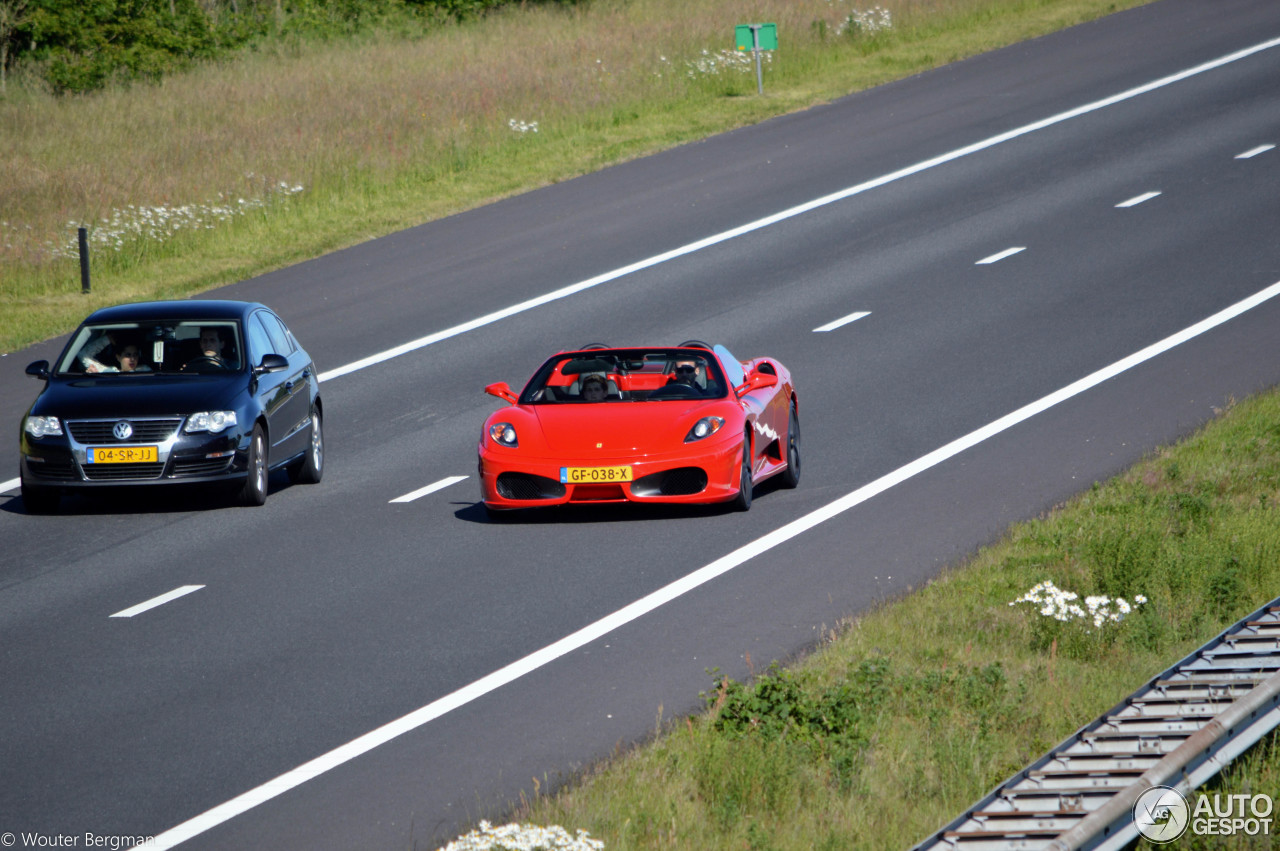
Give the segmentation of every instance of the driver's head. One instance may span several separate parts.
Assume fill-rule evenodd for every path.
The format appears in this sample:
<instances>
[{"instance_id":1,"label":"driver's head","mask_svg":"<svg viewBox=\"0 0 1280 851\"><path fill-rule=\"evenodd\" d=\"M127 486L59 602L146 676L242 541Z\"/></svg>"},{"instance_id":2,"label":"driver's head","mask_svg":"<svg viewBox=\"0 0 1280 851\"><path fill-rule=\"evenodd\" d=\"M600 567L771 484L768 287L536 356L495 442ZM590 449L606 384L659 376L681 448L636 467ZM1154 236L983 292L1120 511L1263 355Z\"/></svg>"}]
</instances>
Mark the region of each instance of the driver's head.
<instances>
[{"instance_id":1,"label":"driver's head","mask_svg":"<svg viewBox=\"0 0 1280 851\"><path fill-rule=\"evenodd\" d=\"M697 370L697 364L692 360L681 360L676 362L675 369L675 379L676 383L691 385L696 384Z\"/></svg>"},{"instance_id":2,"label":"driver's head","mask_svg":"<svg viewBox=\"0 0 1280 851\"><path fill-rule=\"evenodd\" d=\"M205 356L214 357L221 357L222 348L224 344L221 335L220 330L215 327L202 327L200 335L200 349Z\"/></svg>"}]
</instances>

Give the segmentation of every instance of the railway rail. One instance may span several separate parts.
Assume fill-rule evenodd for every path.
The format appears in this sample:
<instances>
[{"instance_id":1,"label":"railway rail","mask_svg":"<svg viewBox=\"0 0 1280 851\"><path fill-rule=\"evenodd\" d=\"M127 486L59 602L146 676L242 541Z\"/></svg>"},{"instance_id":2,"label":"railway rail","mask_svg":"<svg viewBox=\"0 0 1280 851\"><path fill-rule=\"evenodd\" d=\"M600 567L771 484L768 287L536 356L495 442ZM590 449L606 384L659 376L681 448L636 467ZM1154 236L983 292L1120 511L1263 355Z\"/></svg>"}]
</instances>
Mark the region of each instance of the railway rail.
<instances>
[{"instance_id":1,"label":"railway rail","mask_svg":"<svg viewBox=\"0 0 1280 851\"><path fill-rule=\"evenodd\" d=\"M1280 601L1279 597L1233 625L1171 667L1000 786L919 845L913 851L1065 851L1069 849L1121 849L1140 835L1133 807L1145 790L1160 786L1174 788L1185 798L1280 723Z\"/></svg>"}]
</instances>

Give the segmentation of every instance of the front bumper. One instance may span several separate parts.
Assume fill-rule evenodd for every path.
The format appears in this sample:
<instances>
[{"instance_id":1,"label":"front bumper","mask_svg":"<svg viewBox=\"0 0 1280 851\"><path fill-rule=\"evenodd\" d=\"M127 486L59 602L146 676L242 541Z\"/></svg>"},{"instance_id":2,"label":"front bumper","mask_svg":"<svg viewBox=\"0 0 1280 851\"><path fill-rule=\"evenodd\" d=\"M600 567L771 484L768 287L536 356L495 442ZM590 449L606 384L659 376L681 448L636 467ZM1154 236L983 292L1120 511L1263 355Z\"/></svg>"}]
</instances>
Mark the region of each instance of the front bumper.
<instances>
[{"instance_id":1,"label":"front bumper","mask_svg":"<svg viewBox=\"0 0 1280 851\"><path fill-rule=\"evenodd\" d=\"M603 458L530 458L515 450L479 449L479 477L482 499L487 506L498 509L512 509L612 502L709 504L729 501L737 495L742 454L741 438L737 438L690 450L662 455L618 456ZM630 464L632 471L632 482L573 484L562 481L561 470L567 467L611 467Z\"/></svg>"},{"instance_id":2,"label":"front bumper","mask_svg":"<svg viewBox=\"0 0 1280 851\"><path fill-rule=\"evenodd\" d=\"M174 419L172 428L166 430L165 418L155 418L150 434L127 442L98 438L97 433L81 431L78 438L69 423L64 435L37 439L23 432L20 447L20 472L23 481L29 485L62 489L233 481L247 476L249 435L236 430L213 435L207 433L185 434L180 431L182 418ZM90 460L90 449L96 447L133 448L156 446L157 461L140 463L98 463Z\"/></svg>"}]
</instances>

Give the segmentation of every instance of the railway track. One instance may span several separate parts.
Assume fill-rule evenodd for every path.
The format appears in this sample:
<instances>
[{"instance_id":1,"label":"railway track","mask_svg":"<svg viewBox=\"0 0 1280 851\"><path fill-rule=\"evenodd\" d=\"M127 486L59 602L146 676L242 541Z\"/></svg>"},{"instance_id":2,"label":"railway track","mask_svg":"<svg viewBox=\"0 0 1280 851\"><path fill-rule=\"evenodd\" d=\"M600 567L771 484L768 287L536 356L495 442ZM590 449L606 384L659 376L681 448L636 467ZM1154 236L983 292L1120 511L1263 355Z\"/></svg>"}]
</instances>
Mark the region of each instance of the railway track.
<instances>
[{"instance_id":1,"label":"railway track","mask_svg":"<svg viewBox=\"0 0 1280 851\"><path fill-rule=\"evenodd\" d=\"M1065 851L1069 849L1120 849L1139 836L1133 805L1151 787L1171 787L1185 798L1280 723L1280 597L1233 625L1161 674L999 787L914 849L918 851Z\"/></svg>"}]
</instances>

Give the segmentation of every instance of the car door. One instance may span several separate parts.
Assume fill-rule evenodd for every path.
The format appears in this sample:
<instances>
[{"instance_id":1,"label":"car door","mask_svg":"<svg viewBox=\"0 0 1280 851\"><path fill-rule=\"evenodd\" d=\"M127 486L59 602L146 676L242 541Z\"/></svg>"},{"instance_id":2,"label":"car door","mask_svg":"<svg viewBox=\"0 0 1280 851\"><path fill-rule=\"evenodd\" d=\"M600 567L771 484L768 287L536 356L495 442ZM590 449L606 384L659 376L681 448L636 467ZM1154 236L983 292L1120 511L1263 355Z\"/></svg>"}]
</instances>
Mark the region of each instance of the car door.
<instances>
[{"instance_id":1,"label":"car door","mask_svg":"<svg viewBox=\"0 0 1280 851\"><path fill-rule=\"evenodd\" d=\"M267 310L258 310L250 317L248 335L254 365L259 365L266 354L277 354L286 358L289 364L287 369L259 375L256 394L267 418L271 447L269 455L271 464L305 451L307 435L305 427L310 413L308 379L309 360L300 356L297 348L279 320Z\"/></svg>"}]
</instances>

